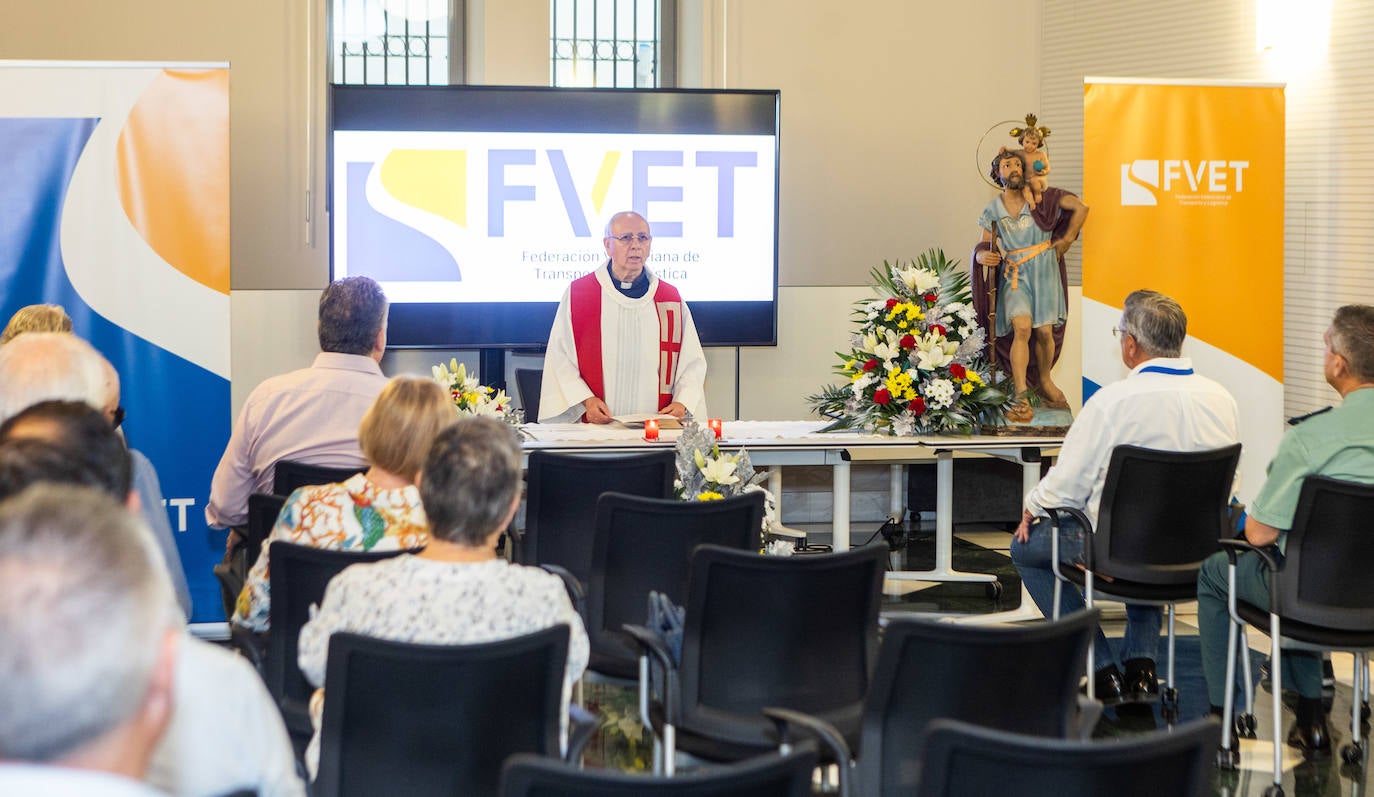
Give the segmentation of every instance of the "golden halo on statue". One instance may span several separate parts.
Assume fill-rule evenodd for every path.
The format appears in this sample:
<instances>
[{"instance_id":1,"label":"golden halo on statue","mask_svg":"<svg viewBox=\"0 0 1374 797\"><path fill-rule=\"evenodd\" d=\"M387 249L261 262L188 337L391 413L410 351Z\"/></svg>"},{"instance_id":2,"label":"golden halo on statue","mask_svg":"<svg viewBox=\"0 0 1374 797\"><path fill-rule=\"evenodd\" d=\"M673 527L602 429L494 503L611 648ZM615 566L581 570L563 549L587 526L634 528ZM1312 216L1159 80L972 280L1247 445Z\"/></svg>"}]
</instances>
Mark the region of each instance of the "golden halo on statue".
<instances>
[{"instance_id":1,"label":"golden halo on statue","mask_svg":"<svg viewBox=\"0 0 1374 797\"><path fill-rule=\"evenodd\" d=\"M1010 136L1010 129L1027 124L1024 120L1012 119L997 122L988 128L979 140L975 153L975 167L982 180L991 187L999 191L1002 189L991 177L989 171L992 158L1002 146L1019 147L1019 143ZM995 139L989 142L989 137L1000 129L1006 137L1006 141L998 144Z\"/></svg>"}]
</instances>

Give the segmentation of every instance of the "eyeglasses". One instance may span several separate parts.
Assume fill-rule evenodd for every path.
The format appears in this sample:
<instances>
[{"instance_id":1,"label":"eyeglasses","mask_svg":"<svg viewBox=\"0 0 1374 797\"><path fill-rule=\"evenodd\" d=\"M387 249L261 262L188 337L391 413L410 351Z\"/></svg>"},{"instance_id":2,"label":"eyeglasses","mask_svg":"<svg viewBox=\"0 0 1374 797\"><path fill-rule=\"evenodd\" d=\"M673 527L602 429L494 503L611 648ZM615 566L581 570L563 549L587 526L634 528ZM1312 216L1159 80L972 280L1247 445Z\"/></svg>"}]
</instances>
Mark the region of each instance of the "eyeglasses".
<instances>
[{"instance_id":1,"label":"eyeglasses","mask_svg":"<svg viewBox=\"0 0 1374 797\"><path fill-rule=\"evenodd\" d=\"M1114 327L1111 330L1114 338L1120 339L1127 335L1132 335L1129 331L1123 327Z\"/></svg>"},{"instance_id":2,"label":"eyeglasses","mask_svg":"<svg viewBox=\"0 0 1374 797\"><path fill-rule=\"evenodd\" d=\"M650 235L643 233L634 234L629 233L619 236L610 236L614 239L627 246L637 242L641 244L647 244L651 239Z\"/></svg>"}]
</instances>

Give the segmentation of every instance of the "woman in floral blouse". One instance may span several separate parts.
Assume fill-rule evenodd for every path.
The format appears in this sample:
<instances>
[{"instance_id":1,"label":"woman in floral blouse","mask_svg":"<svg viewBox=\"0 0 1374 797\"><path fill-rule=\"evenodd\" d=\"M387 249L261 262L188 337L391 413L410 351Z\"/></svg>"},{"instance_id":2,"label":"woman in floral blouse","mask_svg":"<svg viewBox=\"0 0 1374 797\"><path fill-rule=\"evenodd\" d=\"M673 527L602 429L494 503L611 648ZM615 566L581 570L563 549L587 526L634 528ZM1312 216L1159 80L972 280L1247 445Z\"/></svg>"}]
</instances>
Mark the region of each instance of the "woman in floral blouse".
<instances>
[{"instance_id":1,"label":"woman in floral blouse","mask_svg":"<svg viewBox=\"0 0 1374 797\"><path fill-rule=\"evenodd\" d=\"M399 377L388 383L361 421L359 436L361 450L372 466L341 483L302 487L290 495L240 593L232 622L258 632L269 628L269 550L273 542L281 541L329 549L367 551L421 548L428 543L429 527L416 485L421 466L430 444L439 431L457 419L452 405L442 388L430 379Z\"/></svg>"}]
</instances>

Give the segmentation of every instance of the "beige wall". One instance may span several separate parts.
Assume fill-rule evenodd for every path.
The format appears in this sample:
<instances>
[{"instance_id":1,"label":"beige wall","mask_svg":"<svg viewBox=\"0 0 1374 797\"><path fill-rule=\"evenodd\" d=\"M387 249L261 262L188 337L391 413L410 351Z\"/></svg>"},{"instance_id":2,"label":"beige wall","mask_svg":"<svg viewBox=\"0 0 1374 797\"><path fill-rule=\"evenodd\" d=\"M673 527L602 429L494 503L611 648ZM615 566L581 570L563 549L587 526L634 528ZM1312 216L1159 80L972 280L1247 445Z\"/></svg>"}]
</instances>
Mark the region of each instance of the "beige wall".
<instances>
[{"instance_id":1,"label":"beige wall","mask_svg":"<svg viewBox=\"0 0 1374 797\"><path fill-rule=\"evenodd\" d=\"M1036 108L1039 4L996 0L943 4L888 0L846 5L810 0L681 0L683 84L783 90L779 347L744 350L740 407L748 418L795 417L805 409L801 399L829 379L829 352L843 345L849 303L865 287L871 266L937 246L963 260L976 234L974 218L993 191L980 182L974 163L977 140L990 125ZM234 407L262 377L308 363L316 350L313 323L314 298L328 276L327 221L323 214L323 46L309 50L310 30L323 42L323 3L148 0L97 3L75 0L21 0L9 4L0 35L0 57L18 59L230 61ZM472 82L542 85L548 81L548 0L466 0L471 39L466 65ZM735 351L711 351L708 393L714 414L735 414ZM389 355L385 368L410 371L448 354L414 352ZM1000 29L1023 32L1017 47L994 47L985 31L994 16ZM306 133L314 122L313 181ZM307 190L312 184L313 225L306 224Z\"/></svg>"}]
</instances>

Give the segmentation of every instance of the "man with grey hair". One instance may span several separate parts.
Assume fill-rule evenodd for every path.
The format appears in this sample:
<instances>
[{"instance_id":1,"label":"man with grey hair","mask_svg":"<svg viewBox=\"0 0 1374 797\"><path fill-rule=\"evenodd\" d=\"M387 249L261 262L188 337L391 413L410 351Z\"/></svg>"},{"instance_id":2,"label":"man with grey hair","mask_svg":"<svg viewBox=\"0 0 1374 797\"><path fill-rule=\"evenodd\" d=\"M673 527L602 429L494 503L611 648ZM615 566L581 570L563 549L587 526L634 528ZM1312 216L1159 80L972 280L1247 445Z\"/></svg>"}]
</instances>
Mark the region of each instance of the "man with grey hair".
<instances>
[{"instance_id":1,"label":"man with grey hair","mask_svg":"<svg viewBox=\"0 0 1374 797\"><path fill-rule=\"evenodd\" d=\"M104 413L112 425L119 410L119 377L112 365L89 343L73 334L52 332L28 332L0 347L0 422L7 420L33 404L51 400L80 401ZM188 583L164 503L159 480L152 462L138 450L130 449L133 466L134 487L140 498L140 511L159 548L178 601L187 617L191 616L192 604Z\"/></svg>"},{"instance_id":2,"label":"man with grey hair","mask_svg":"<svg viewBox=\"0 0 1374 797\"><path fill-rule=\"evenodd\" d=\"M366 464L359 447L358 430L361 419L388 381L378 365L386 349L387 300L380 286L370 278L358 276L340 279L330 284L321 294L318 315L318 337L321 350L310 367L267 379L251 392L242 408L226 448L213 477L206 513L207 524L215 528L241 528L247 524L249 495L255 492L271 493L276 463L284 459L330 468L364 468ZM230 547L238 540L231 534Z\"/></svg>"},{"instance_id":3,"label":"man with grey hair","mask_svg":"<svg viewBox=\"0 0 1374 797\"><path fill-rule=\"evenodd\" d=\"M1095 527L1112 449L1123 444L1169 451L1197 451L1224 447L1239 442L1239 415L1236 401L1223 386L1194 372L1191 360L1180 355L1187 331L1186 314L1175 300L1156 291L1138 290L1126 296L1121 321L1112 332L1118 339L1122 361L1130 371L1125 379L1105 386L1091 396L1066 435L1055 467L1025 496L1022 520L1015 533L1010 553L1029 594L1046 617L1053 612L1054 577L1051 556L1051 533L1046 507L1080 508ZM1160 608L1127 604L1127 627L1120 654L1125 676L1099 628L1095 648L1095 696L1108 706L1126 702L1152 702L1158 698L1155 661L1161 624ZM1084 530L1071 520L1061 522L1060 561L1071 562L1082 555ZM1060 609L1065 614L1085 607L1081 592L1068 586L1062 590Z\"/></svg>"},{"instance_id":4,"label":"man with grey hair","mask_svg":"<svg viewBox=\"0 0 1374 797\"><path fill-rule=\"evenodd\" d=\"M626 211L614 214L608 223L603 241L608 260L604 266L572 282L557 308L545 357L539 405L539 421L609 423L614 415L657 413L701 419L706 417L704 386L706 363L691 315L678 290L646 268L653 242L648 222L638 213Z\"/></svg>"},{"instance_id":5,"label":"man with grey hair","mask_svg":"<svg viewBox=\"0 0 1374 797\"><path fill-rule=\"evenodd\" d=\"M174 713L173 680L183 638L166 579L140 524L112 498L91 488L39 484L0 504L0 793L18 795L156 795L155 791L139 782Z\"/></svg>"},{"instance_id":6,"label":"man with grey hair","mask_svg":"<svg viewBox=\"0 0 1374 797\"><path fill-rule=\"evenodd\" d=\"M1254 546L1284 546L1284 536L1292 524L1304 479L1313 475L1363 483L1374 483L1374 306L1348 305L1339 308L1325 334L1324 379L1342 396L1342 405L1291 421L1295 427L1284 436L1268 470L1266 480L1249 507L1244 532L1246 540ZM1219 552L1203 563L1198 580L1198 614L1203 666L1213 713L1220 715L1225 697L1228 626L1228 558ZM1331 743L1321 696L1321 664L1318 656L1300 651L1284 651L1280 671L1298 692L1297 717L1287 736L1288 744L1298 748L1308 759L1330 755ZM1237 555L1237 598L1258 606L1268 606L1270 593L1267 572L1256 553L1246 552Z\"/></svg>"},{"instance_id":7,"label":"man with grey hair","mask_svg":"<svg viewBox=\"0 0 1374 797\"><path fill-rule=\"evenodd\" d=\"M182 633L172 682L176 711L140 777L175 797L214 797L239 790L250 790L263 797L304 797L304 785L296 773L292 747L276 706L256 672L243 659L223 649ZM99 411L82 402L49 401L30 406L0 426L0 502L40 484L96 488L127 510L113 513L132 518L139 498L130 488L129 452ZM109 608L98 605L91 609L92 617L102 616ZM112 645L106 653L113 658L121 656L121 649ZM4 661L4 640L0 638L0 661ZM158 593L170 602L168 590ZM85 526L73 533L85 534ZM0 573L5 568L0 554ZM0 597L7 585L0 584Z\"/></svg>"}]
</instances>

